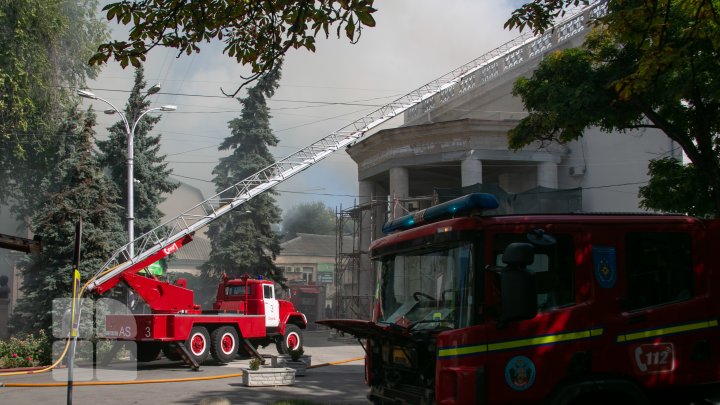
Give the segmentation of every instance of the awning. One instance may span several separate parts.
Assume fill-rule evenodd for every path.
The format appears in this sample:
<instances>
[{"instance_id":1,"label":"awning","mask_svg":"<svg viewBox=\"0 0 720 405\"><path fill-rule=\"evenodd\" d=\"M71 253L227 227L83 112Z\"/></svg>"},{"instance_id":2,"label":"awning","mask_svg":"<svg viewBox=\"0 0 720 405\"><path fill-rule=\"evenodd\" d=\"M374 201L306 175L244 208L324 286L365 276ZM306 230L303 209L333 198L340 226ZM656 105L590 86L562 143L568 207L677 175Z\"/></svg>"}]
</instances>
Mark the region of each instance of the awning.
<instances>
[{"instance_id":1,"label":"awning","mask_svg":"<svg viewBox=\"0 0 720 405\"><path fill-rule=\"evenodd\" d=\"M300 287L298 288L299 292L307 294L319 294L320 292L318 288L314 287Z\"/></svg>"}]
</instances>

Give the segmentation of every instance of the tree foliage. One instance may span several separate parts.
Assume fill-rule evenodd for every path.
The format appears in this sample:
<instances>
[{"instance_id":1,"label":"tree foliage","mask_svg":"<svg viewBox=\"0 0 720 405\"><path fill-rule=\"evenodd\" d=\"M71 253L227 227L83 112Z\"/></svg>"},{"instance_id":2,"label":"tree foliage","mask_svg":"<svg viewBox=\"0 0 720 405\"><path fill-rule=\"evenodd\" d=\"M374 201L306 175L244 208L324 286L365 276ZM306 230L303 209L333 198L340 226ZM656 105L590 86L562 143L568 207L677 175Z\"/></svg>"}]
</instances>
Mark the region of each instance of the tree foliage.
<instances>
[{"instance_id":1,"label":"tree foliage","mask_svg":"<svg viewBox=\"0 0 720 405\"><path fill-rule=\"evenodd\" d=\"M14 0L0 2L0 202L12 196L26 207L25 199L31 196L24 192L35 188L22 182L30 178L32 184L38 184L38 178L47 168L37 166L44 160L42 156L53 143L49 138L55 134L67 108L72 105L73 100L71 88L82 85L87 77L95 77L98 71L97 67L88 66L87 61L99 43L107 39L106 25L96 18L97 0ZM29 174L22 179L21 174Z\"/></svg>"},{"instance_id":2,"label":"tree foliage","mask_svg":"<svg viewBox=\"0 0 720 405\"><path fill-rule=\"evenodd\" d=\"M581 136L586 127L597 126L606 131L626 131L639 128L657 128L680 145L698 173L703 173L708 183L707 191L714 215L720 215L720 146L717 135L720 128L720 77L716 74L720 69L720 17L717 0L617 0L608 2L608 14L595 23L582 48L556 52L545 59L531 77L517 80L513 93L521 97L529 113L509 135L511 147L519 148L537 140L567 142ZM537 0L529 4L550 15L573 1L554 2ZM542 29L546 20L526 12L524 21L535 29ZM646 208L661 209L646 194L643 203ZM511 19L507 24L513 26L515 20Z\"/></svg>"},{"instance_id":3,"label":"tree foliage","mask_svg":"<svg viewBox=\"0 0 720 405\"><path fill-rule=\"evenodd\" d=\"M280 251L279 235L272 230L272 225L280 222L281 216L280 210L275 203L274 192L268 190L240 206L239 210L230 213L211 223L208 232L212 248L209 260L202 267L203 274L208 277L218 277L224 274L231 276L240 276L246 273L253 275L261 275L282 283L285 280L280 271L274 264L274 259ZM230 155L222 158L213 171L217 191L222 192L240 180L248 177L275 162L269 150L269 146L276 146L278 142L270 127L270 115L266 99L272 97L279 84L281 61L274 68L257 82L255 86L249 89L246 98L238 99L243 106L241 116L230 121L231 135L224 139L219 149L231 151ZM234 197L236 192L232 188L226 197Z\"/></svg>"},{"instance_id":4,"label":"tree foliage","mask_svg":"<svg viewBox=\"0 0 720 405\"><path fill-rule=\"evenodd\" d=\"M161 135L151 135L152 128L161 120L161 116L150 113L143 116L135 127L133 139L134 173L135 184L133 186L136 235L144 234L159 225L163 214L157 206L165 200L164 195L171 193L179 186L169 178L172 171L165 161L165 156L160 154ZM111 177L121 192L118 204L126 206L127 196L127 130L122 119L109 128L109 139L97 142L99 148L103 153L103 165L109 168ZM134 84L124 110L124 114L131 128L141 114L151 107L144 91L146 85L143 68L135 70Z\"/></svg>"},{"instance_id":5,"label":"tree foliage","mask_svg":"<svg viewBox=\"0 0 720 405\"><path fill-rule=\"evenodd\" d=\"M541 34L555 23L556 19L564 17L568 8L582 5L586 6L591 2L588 0L535 0L521 6L512 13L511 17L504 25L505 28L510 29L518 28L521 32L527 27L532 29L534 34Z\"/></svg>"},{"instance_id":6,"label":"tree foliage","mask_svg":"<svg viewBox=\"0 0 720 405\"><path fill-rule=\"evenodd\" d=\"M30 255L20 264L23 275L22 296L14 313L12 324L16 331L31 332L49 328L52 323L52 302L54 298L69 297L72 292L72 272L73 244L76 222L84 220L80 271L84 280L98 269L117 247L122 239L122 230L119 220L121 207L116 204L117 188L104 174L97 155L93 148L95 115L90 111L84 115L73 108L55 136L63 140L55 151L58 164L41 189L48 190L42 196L45 203L32 219L32 232L43 240L43 252Z\"/></svg>"},{"instance_id":7,"label":"tree foliage","mask_svg":"<svg viewBox=\"0 0 720 405\"><path fill-rule=\"evenodd\" d=\"M124 67L130 64L137 67L144 61L148 52L158 46L178 49L178 56L200 51L200 44L214 40L223 41L225 45L223 52L243 65L250 65L252 73L232 95L236 96L240 88L273 69L277 60L283 57L288 50L302 48L315 51L315 38L322 32L327 38L333 26L338 37L343 33L352 41L358 40L364 27L375 26L373 0L324 0L316 1L298 0L290 1L268 0L218 0L196 1L170 0L122 0L103 7L108 19L125 25L133 23L127 41L110 41L100 46L97 52L90 60L91 65L105 63L112 57Z\"/></svg>"},{"instance_id":8,"label":"tree foliage","mask_svg":"<svg viewBox=\"0 0 720 405\"><path fill-rule=\"evenodd\" d=\"M698 171L694 164L684 165L675 158L663 158L652 161L649 166L649 171L651 178L648 184L640 188L640 194L643 198L641 205L645 208L666 212L685 213L689 215L704 217L716 211L712 201L708 196L712 195L712 189L705 173Z\"/></svg>"},{"instance_id":9,"label":"tree foliage","mask_svg":"<svg viewBox=\"0 0 720 405\"><path fill-rule=\"evenodd\" d=\"M291 208L284 214L282 224L282 230L286 239L293 238L299 233L303 233L327 235L334 235L336 232L336 220L334 210L323 203L319 202L302 203Z\"/></svg>"}]
</instances>

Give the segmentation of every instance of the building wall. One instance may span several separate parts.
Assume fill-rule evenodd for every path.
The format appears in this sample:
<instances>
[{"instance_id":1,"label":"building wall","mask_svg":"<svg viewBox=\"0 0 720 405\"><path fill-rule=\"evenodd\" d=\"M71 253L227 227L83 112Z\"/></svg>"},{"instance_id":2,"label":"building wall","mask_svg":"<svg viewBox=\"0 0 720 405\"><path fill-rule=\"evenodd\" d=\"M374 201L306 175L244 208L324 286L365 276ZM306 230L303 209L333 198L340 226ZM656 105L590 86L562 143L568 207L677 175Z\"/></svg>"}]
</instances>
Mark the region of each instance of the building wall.
<instances>
[{"instance_id":1,"label":"building wall","mask_svg":"<svg viewBox=\"0 0 720 405\"><path fill-rule=\"evenodd\" d=\"M335 267L335 257L314 256L310 255L306 256L299 256L295 255L289 256L285 256L281 254L276 259L274 263L278 266L283 268L283 274L287 278L289 283L301 283L321 285L325 287L326 298L329 305L335 293L335 285L334 281ZM328 278L327 273L333 275Z\"/></svg>"}]
</instances>

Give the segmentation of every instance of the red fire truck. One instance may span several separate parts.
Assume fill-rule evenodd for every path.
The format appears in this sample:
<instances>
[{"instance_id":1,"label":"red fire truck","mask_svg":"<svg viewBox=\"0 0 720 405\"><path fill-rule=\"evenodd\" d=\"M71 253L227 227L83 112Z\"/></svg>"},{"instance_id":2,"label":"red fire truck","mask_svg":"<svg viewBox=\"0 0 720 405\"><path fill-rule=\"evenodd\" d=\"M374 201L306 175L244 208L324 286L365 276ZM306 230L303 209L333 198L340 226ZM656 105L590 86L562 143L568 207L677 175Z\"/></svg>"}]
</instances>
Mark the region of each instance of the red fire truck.
<instances>
[{"instance_id":1,"label":"red fire truck","mask_svg":"<svg viewBox=\"0 0 720 405\"><path fill-rule=\"evenodd\" d=\"M369 249L377 266L378 298L372 320L327 320L319 322L366 340L366 383L371 387L369 398L377 404L615 404L688 403L701 398L720 381L720 294L713 290L720 285L720 257L712 252L720 245L720 221L698 219L680 215L543 215L483 216L480 212L498 207L496 199L490 194L471 194L386 223L383 231L390 234L374 242Z\"/></svg>"},{"instance_id":2,"label":"red fire truck","mask_svg":"<svg viewBox=\"0 0 720 405\"><path fill-rule=\"evenodd\" d=\"M300 284L296 283L288 283L287 295L286 299L292 303L298 311L302 312L306 317L308 321L308 329L313 330L318 326L314 324L316 320L324 318L325 308L325 287L317 283Z\"/></svg>"},{"instance_id":3,"label":"red fire truck","mask_svg":"<svg viewBox=\"0 0 720 405\"><path fill-rule=\"evenodd\" d=\"M95 291L101 295L121 282L136 294L140 296L151 310L151 314L128 313L112 314L105 316L104 338L137 342L137 361L150 361L156 359L161 350L170 359L182 359L196 368L211 356L218 362L227 363L238 354L252 355L261 358L254 347L275 343L279 353L284 354L302 347L303 341L301 330L307 327L307 318L288 301L276 299L274 284L270 280L253 279L247 275L236 279L223 278L218 287L217 298L212 310L203 310L194 301L194 292L187 288L183 278L172 284L158 279L150 274L138 274L143 268L178 249L190 241L192 236L188 235L163 250L95 286Z\"/></svg>"}]
</instances>

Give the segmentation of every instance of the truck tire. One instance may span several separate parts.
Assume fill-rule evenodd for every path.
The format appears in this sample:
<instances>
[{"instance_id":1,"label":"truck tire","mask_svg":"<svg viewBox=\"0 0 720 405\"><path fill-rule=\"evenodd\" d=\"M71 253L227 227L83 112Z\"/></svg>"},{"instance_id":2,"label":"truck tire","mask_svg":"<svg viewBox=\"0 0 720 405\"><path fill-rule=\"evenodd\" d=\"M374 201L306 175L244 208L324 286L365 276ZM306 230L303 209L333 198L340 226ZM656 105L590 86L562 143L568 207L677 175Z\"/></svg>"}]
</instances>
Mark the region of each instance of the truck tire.
<instances>
[{"instance_id":1,"label":"truck tire","mask_svg":"<svg viewBox=\"0 0 720 405\"><path fill-rule=\"evenodd\" d=\"M201 326L194 326L191 331L189 336L185 343L188 350L193 359L199 364L202 364L208 357L210 353L211 342L209 334L206 328Z\"/></svg>"},{"instance_id":2,"label":"truck tire","mask_svg":"<svg viewBox=\"0 0 720 405\"><path fill-rule=\"evenodd\" d=\"M282 340L276 343L276 346L279 354L289 354L289 350L297 350L303 347L303 339L301 331L299 327L293 324L287 324L285 330Z\"/></svg>"},{"instance_id":3,"label":"truck tire","mask_svg":"<svg viewBox=\"0 0 720 405\"><path fill-rule=\"evenodd\" d=\"M211 335L211 352L212 356L218 363L225 364L235 359L238 351L239 342L238 335L234 328L229 326L223 326L214 330Z\"/></svg>"},{"instance_id":4,"label":"truck tire","mask_svg":"<svg viewBox=\"0 0 720 405\"><path fill-rule=\"evenodd\" d=\"M139 362L146 362L153 361L157 359L160 353L161 347L159 343L155 342L137 342L137 347L136 360Z\"/></svg>"}]
</instances>

